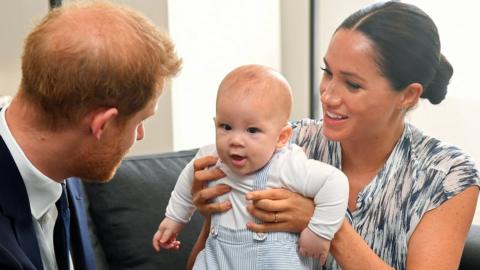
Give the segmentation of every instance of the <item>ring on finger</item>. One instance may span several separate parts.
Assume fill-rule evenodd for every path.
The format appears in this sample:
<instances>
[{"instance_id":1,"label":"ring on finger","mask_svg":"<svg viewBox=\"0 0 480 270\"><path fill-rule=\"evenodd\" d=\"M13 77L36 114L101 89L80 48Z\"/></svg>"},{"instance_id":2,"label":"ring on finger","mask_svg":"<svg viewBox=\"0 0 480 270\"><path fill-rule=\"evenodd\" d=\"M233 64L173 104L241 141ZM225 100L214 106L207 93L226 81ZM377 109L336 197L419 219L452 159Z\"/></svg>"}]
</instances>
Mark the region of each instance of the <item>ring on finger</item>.
<instances>
[{"instance_id":1,"label":"ring on finger","mask_svg":"<svg viewBox=\"0 0 480 270\"><path fill-rule=\"evenodd\" d=\"M273 222L276 223L278 223L278 217L277 212L274 212L274 218Z\"/></svg>"}]
</instances>

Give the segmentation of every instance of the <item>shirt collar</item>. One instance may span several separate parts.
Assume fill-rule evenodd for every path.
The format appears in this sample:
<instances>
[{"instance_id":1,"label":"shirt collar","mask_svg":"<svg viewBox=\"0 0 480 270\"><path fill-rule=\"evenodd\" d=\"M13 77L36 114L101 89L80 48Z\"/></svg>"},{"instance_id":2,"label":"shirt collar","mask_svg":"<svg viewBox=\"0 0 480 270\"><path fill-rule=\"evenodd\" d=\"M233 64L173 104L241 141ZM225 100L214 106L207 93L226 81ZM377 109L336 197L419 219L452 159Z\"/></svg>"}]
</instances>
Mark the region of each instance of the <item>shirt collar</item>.
<instances>
[{"instance_id":1,"label":"shirt collar","mask_svg":"<svg viewBox=\"0 0 480 270\"><path fill-rule=\"evenodd\" d=\"M26 188L30 204L31 212L33 217L38 220L40 218L51 208L60 197L62 192L61 184L46 176L35 167L26 156L11 133L5 118L5 113L8 109L8 105L5 105L0 112L0 135L3 139L9 150L22 177Z\"/></svg>"}]
</instances>

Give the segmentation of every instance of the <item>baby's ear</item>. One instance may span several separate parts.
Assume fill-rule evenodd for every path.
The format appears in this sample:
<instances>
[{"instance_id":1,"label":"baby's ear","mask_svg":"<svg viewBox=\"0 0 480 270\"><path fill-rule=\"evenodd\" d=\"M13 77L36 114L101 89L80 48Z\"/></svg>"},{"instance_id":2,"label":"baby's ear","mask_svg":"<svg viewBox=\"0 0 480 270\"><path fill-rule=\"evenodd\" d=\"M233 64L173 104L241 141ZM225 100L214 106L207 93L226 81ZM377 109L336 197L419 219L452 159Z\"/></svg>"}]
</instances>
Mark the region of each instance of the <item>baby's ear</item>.
<instances>
[{"instance_id":1,"label":"baby's ear","mask_svg":"<svg viewBox=\"0 0 480 270\"><path fill-rule=\"evenodd\" d=\"M279 148L283 147L289 140L292 133L292 127L288 124L281 129L281 130L278 138L276 147Z\"/></svg>"}]
</instances>

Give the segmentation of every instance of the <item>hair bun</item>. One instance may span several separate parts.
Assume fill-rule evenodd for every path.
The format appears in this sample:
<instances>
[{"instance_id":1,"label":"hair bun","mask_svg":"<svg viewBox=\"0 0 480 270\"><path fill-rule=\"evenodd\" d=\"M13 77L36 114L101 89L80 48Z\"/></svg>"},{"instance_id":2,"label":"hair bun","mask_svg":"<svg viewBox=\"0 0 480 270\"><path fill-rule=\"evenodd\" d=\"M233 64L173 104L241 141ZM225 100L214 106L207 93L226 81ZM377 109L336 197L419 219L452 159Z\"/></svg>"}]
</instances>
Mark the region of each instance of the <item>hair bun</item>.
<instances>
[{"instance_id":1,"label":"hair bun","mask_svg":"<svg viewBox=\"0 0 480 270\"><path fill-rule=\"evenodd\" d=\"M453 74L453 68L446 58L441 54L439 65L437 67L436 72L431 82L427 85L426 85L423 93L421 97L428 99L430 103L435 104L439 104L445 97L447 93L447 89L450 79Z\"/></svg>"}]
</instances>

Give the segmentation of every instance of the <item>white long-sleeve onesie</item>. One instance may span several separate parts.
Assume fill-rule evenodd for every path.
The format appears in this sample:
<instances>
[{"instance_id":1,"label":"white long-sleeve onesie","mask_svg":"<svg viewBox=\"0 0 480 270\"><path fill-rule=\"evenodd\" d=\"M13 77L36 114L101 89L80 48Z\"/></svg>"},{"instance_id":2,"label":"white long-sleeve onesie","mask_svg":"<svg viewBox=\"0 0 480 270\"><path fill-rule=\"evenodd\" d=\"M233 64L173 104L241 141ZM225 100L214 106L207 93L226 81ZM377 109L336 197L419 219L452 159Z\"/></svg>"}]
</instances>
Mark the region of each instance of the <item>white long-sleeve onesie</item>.
<instances>
[{"instance_id":1,"label":"white long-sleeve onesie","mask_svg":"<svg viewBox=\"0 0 480 270\"><path fill-rule=\"evenodd\" d=\"M275 152L271 160L266 188L284 188L314 199L315 210L308 226L310 230L319 236L331 240L343 221L348 201L348 182L346 176L339 170L334 167L316 160L308 159L302 149L294 144L288 144ZM212 183L215 184L225 184L231 187L232 191L216 198L220 201L229 200L232 204L232 209L220 214L220 224L225 227L236 229L246 228L247 221L253 220L252 216L247 212L245 194L253 190L253 183L256 173L244 176L235 175L221 160L217 165L227 176ZM180 175L172 194L166 212L166 216L179 223L187 223L193 214L195 208L192 202L191 189L193 178L193 159L184 169ZM197 157L209 155L217 156L215 145L209 145L199 149Z\"/></svg>"}]
</instances>

